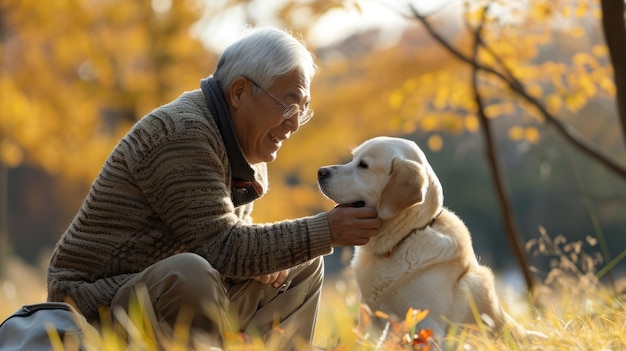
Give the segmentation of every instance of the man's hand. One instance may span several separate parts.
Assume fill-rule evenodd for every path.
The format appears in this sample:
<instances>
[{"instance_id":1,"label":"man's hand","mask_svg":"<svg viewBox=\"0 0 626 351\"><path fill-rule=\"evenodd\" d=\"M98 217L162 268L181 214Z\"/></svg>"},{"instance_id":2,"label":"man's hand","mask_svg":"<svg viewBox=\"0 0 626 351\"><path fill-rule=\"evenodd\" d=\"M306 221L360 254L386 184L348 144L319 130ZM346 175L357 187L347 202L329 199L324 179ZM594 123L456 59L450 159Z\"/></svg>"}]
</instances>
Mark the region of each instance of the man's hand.
<instances>
[{"instance_id":1,"label":"man's hand","mask_svg":"<svg viewBox=\"0 0 626 351\"><path fill-rule=\"evenodd\" d=\"M253 279L263 284L271 284L275 288L280 288L282 284L286 282L290 272L289 268L281 271L269 274L257 276L254 276Z\"/></svg>"},{"instance_id":2,"label":"man's hand","mask_svg":"<svg viewBox=\"0 0 626 351\"><path fill-rule=\"evenodd\" d=\"M355 207L337 206L327 214L331 230L331 243L335 246L349 246L366 244L370 238L378 234L381 222L377 217L377 213L375 209L363 207L359 208Z\"/></svg>"}]
</instances>

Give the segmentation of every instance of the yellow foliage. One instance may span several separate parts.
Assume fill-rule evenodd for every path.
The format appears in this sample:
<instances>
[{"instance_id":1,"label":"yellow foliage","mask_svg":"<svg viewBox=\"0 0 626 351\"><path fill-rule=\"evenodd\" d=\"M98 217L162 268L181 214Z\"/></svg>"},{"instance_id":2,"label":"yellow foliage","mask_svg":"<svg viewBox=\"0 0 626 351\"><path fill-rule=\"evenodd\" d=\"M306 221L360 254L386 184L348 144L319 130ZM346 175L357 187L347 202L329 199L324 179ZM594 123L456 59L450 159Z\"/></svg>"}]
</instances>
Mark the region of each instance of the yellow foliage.
<instances>
[{"instance_id":1,"label":"yellow foliage","mask_svg":"<svg viewBox=\"0 0 626 351\"><path fill-rule=\"evenodd\" d=\"M407 92L411 92L417 89L418 88L419 80L415 78L411 78L405 81L403 86L405 91Z\"/></svg>"},{"instance_id":2,"label":"yellow foliage","mask_svg":"<svg viewBox=\"0 0 626 351\"><path fill-rule=\"evenodd\" d=\"M597 93L596 85L591 76L587 74L580 74L578 83L582 92L584 92L587 97L594 97Z\"/></svg>"},{"instance_id":3,"label":"yellow foliage","mask_svg":"<svg viewBox=\"0 0 626 351\"><path fill-rule=\"evenodd\" d=\"M501 104L493 104L484 107L484 111L486 116L490 118L494 118L499 116L502 115L503 111L502 106Z\"/></svg>"},{"instance_id":4,"label":"yellow foliage","mask_svg":"<svg viewBox=\"0 0 626 351\"><path fill-rule=\"evenodd\" d=\"M439 135L431 135L428 139L427 144L429 149L434 152L440 151L443 147L443 140L441 136Z\"/></svg>"},{"instance_id":5,"label":"yellow foliage","mask_svg":"<svg viewBox=\"0 0 626 351\"><path fill-rule=\"evenodd\" d=\"M549 18L553 13L553 11L550 5L546 2L538 2L540 3L536 5L531 7L530 16L539 21L542 21L549 20Z\"/></svg>"},{"instance_id":6,"label":"yellow foliage","mask_svg":"<svg viewBox=\"0 0 626 351\"><path fill-rule=\"evenodd\" d=\"M7 1L2 4L3 18L7 18L8 31L1 44L3 54L5 73L1 78L0 108L9 118L0 119L0 136L10 138L22 152L21 157L3 147L2 160L14 167L24 162L37 164L50 172L87 183L91 181L118 138L128 129L129 124L169 98L198 85L199 78L207 72L213 55L205 52L201 44L189 36L189 28L198 18L195 5L173 2L166 16L157 16L148 0L133 2L114 1L91 3L79 0L65 0L50 2L22 1ZM165 73L172 67L194 73L166 77Z\"/></svg>"},{"instance_id":7,"label":"yellow foliage","mask_svg":"<svg viewBox=\"0 0 626 351\"><path fill-rule=\"evenodd\" d=\"M154 9L151 0L91 2L80 0L62 0L45 2L8 0L0 4L9 34L0 45L5 69L0 77L0 111L11 118L0 118L0 159L7 165L33 163L64 177L90 183L120 136L139 118L153 108L174 98L183 91L197 88L199 80L212 72L218 54L209 51L189 33L203 12L207 18L221 18L219 12L239 7L248 11L249 19L255 19L251 3L239 0L222 1L219 5L172 0L169 8ZM399 42L369 47L366 55L344 52L332 55L317 54L321 70L312 86L312 106L317 116L284 146L277 161L270 165L272 190L255 208L255 218L266 221L303 215L328 207L316 187L316 171L320 166L345 161L350 149L369 137L385 134L429 133L428 148L436 151L443 147L442 134L480 131L471 79L471 67L460 62L431 40L421 26L409 26ZM578 5L576 1L557 2L534 0L523 7L510 7L502 2L499 11L487 12L482 39L490 50L479 49L479 63L500 71L503 64L550 112L578 111L593 98L614 96L615 92L606 46L599 42L571 51L571 57L556 57L551 61L539 56L541 52L559 50L554 39L564 27L580 36L574 29L586 24L577 14L582 8L590 14L598 12L598 1ZM480 72L479 89L489 117L522 115L541 119L536 108L511 96L509 88L499 78ZM360 10L359 1L337 2L315 0L304 2L285 2L277 5L276 21L306 35L312 22L329 10ZM465 2L467 26L446 26L457 17L431 17L436 29L445 28L453 46L466 54L472 42L470 29L482 19L483 8L489 1ZM538 139L538 133L525 129L517 140L531 142ZM340 44L334 51L349 47ZM281 181L288 176L292 184Z\"/></svg>"},{"instance_id":8,"label":"yellow foliage","mask_svg":"<svg viewBox=\"0 0 626 351\"><path fill-rule=\"evenodd\" d=\"M561 9L561 12L562 16L566 18L571 17L574 11L573 12L572 6L566 5Z\"/></svg>"},{"instance_id":9,"label":"yellow foliage","mask_svg":"<svg viewBox=\"0 0 626 351\"><path fill-rule=\"evenodd\" d=\"M576 38L582 38L585 36L586 32L585 28L578 26L575 27L571 29L569 34L573 37Z\"/></svg>"},{"instance_id":10,"label":"yellow foliage","mask_svg":"<svg viewBox=\"0 0 626 351\"><path fill-rule=\"evenodd\" d=\"M0 162L4 163L9 167L15 167L19 165L22 161L24 157L23 153L21 149L18 144L13 141L9 139L5 139L0 142Z\"/></svg>"},{"instance_id":11,"label":"yellow foliage","mask_svg":"<svg viewBox=\"0 0 626 351\"><path fill-rule=\"evenodd\" d=\"M576 17L581 18L587 15L589 12L590 11L588 3L584 2L580 1L582 2L579 2L577 8L576 6L575 13Z\"/></svg>"},{"instance_id":12,"label":"yellow foliage","mask_svg":"<svg viewBox=\"0 0 626 351\"><path fill-rule=\"evenodd\" d=\"M525 141L532 144L537 143L540 139L540 135L539 130L535 127L531 126L526 128L519 126L514 126L508 129L508 136L511 140L516 141Z\"/></svg>"},{"instance_id":13,"label":"yellow foliage","mask_svg":"<svg viewBox=\"0 0 626 351\"><path fill-rule=\"evenodd\" d=\"M582 94L573 94L565 97L565 105L570 111L575 112L579 111L587 102L587 97Z\"/></svg>"},{"instance_id":14,"label":"yellow foliage","mask_svg":"<svg viewBox=\"0 0 626 351\"><path fill-rule=\"evenodd\" d=\"M599 66L597 59L593 56L588 53L584 53L580 52L582 53L576 53L573 57L572 62L576 65L580 66L584 66L586 64L590 66L590 68L598 68Z\"/></svg>"},{"instance_id":15,"label":"yellow foliage","mask_svg":"<svg viewBox=\"0 0 626 351\"><path fill-rule=\"evenodd\" d=\"M543 88L539 85L537 84L533 84L527 88L528 94L531 96L536 97L538 98L543 96L544 94Z\"/></svg>"},{"instance_id":16,"label":"yellow foliage","mask_svg":"<svg viewBox=\"0 0 626 351\"><path fill-rule=\"evenodd\" d=\"M557 114L560 111L563 104L563 100L562 97L557 94L550 94L550 95L546 97L546 107L549 113L553 114Z\"/></svg>"},{"instance_id":17,"label":"yellow foliage","mask_svg":"<svg viewBox=\"0 0 626 351\"><path fill-rule=\"evenodd\" d=\"M532 144L533 144L538 142L540 138L540 134L537 128L533 127L529 127L524 130L524 139L528 142Z\"/></svg>"},{"instance_id":18,"label":"yellow foliage","mask_svg":"<svg viewBox=\"0 0 626 351\"><path fill-rule=\"evenodd\" d=\"M467 131L472 132L476 132L478 131L480 127L480 123L478 117L474 115L469 115L465 117L465 127Z\"/></svg>"},{"instance_id":19,"label":"yellow foliage","mask_svg":"<svg viewBox=\"0 0 626 351\"><path fill-rule=\"evenodd\" d=\"M522 127L518 126L514 126L509 129L508 134L509 138L514 141L519 141L523 140L524 135L524 131Z\"/></svg>"},{"instance_id":20,"label":"yellow foliage","mask_svg":"<svg viewBox=\"0 0 626 351\"><path fill-rule=\"evenodd\" d=\"M425 132L431 132L435 130L439 129L440 123L439 124L440 119L435 115L430 115L424 116L420 121L420 129Z\"/></svg>"},{"instance_id":21,"label":"yellow foliage","mask_svg":"<svg viewBox=\"0 0 626 351\"><path fill-rule=\"evenodd\" d=\"M600 77L596 79L598 81L598 85L611 96L615 96L616 92L616 88L615 84L613 80L610 76L606 75L601 75Z\"/></svg>"},{"instance_id":22,"label":"yellow foliage","mask_svg":"<svg viewBox=\"0 0 626 351\"><path fill-rule=\"evenodd\" d=\"M606 45L596 45L592 46L592 51L591 51L594 56L600 57L604 57L608 55L608 49Z\"/></svg>"},{"instance_id":23,"label":"yellow foliage","mask_svg":"<svg viewBox=\"0 0 626 351\"><path fill-rule=\"evenodd\" d=\"M389 99L389 103L391 108L393 109L397 109L401 106L404 99L404 95L401 91L397 90L393 92L392 92Z\"/></svg>"}]
</instances>

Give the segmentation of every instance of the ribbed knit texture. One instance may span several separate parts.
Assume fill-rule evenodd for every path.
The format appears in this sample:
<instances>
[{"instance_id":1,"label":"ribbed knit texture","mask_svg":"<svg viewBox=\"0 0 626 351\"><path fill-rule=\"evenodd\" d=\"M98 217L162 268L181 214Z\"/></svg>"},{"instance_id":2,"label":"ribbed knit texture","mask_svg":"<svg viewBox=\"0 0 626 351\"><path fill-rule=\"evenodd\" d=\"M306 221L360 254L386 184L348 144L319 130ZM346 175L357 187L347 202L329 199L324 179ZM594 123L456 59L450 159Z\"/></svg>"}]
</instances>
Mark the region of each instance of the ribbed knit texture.
<instances>
[{"instance_id":1,"label":"ribbed knit texture","mask_svg":"<svg viewBox=\"0 0 626 351\"><path fill-rule=\"evenodd\" d=\"M174 101L155 110L140 120L114 149L96 179L76 216L59 241L53 253L48 270L48 301L72 300L89 321L97 320L100 306L109 306L117 290L134 274L167 257L180 252L192 252L201 255L226 277L238 279L279 271L331 252L330 231L326 214L268 224L253 224L251 219L252 203L235 208L230 198L231 181L229 161L222 139L200 89L182 95ZM263 186L267 190L267 177L265 163L254 167Z\"/></svg>"}]
</instances>

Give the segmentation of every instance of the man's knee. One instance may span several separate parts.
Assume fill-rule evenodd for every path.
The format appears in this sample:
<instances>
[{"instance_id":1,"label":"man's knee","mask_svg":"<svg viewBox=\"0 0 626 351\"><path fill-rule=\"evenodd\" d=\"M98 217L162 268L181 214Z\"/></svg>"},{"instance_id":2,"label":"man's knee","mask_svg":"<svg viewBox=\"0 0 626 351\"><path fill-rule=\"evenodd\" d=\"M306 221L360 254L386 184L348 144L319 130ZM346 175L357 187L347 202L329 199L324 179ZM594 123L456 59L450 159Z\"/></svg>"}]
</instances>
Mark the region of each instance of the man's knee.
<instances>
[{"instance_id":1,"label":"man's knee","mask_svg":"<svg viewBox=\"0 0 626 351\"><path fill-rule=\"evenodd\" d=\"M197 254L189 253L182 253L169 257L161 262L162 266L157 274L158 284L157 290L163 294L174 295L190 304L195 304L199 303L203 300L216 298L221 300L225 300L225 289L219 272L209 264L207 260ZM221 304L226 301L220 301Z\"/></svg>"},{"instance_id":2,"label":"man's knee","mask_svg":"<svg viewBox=\"0 0 626 351\"><path fill-rule=\"evenodd\" d=\"M206 259L194 253L181 253L168 257L159 263L162 267L158 271L165 271L165 273L174 274L184 279L195 278L195 281L201 280L199 277L208 276L212 279L220 280L220 274Z\"/></svg>"},{"instance_id":3,"label":"man's knee","mask_svg":"<svg viewBox=\"0 0 626 351\"><path fill-rule=\"evenodd\" d=\"M117 292L113 300L112 307L119 306L126 308L132 300L139 298L143 291L148 294L157 319L172 326L176 323L181 311L189 311L194 314L192 324L206 324L204 315L208 313L212 314L212 325L218 319L217 315L228 309L228 301L225 289L218 271L211 266L203 257L192 253L181 253L167 258L158 262L139 273ZM197 313L202 311L206 313Z\"/></svg>"}]
</instances>

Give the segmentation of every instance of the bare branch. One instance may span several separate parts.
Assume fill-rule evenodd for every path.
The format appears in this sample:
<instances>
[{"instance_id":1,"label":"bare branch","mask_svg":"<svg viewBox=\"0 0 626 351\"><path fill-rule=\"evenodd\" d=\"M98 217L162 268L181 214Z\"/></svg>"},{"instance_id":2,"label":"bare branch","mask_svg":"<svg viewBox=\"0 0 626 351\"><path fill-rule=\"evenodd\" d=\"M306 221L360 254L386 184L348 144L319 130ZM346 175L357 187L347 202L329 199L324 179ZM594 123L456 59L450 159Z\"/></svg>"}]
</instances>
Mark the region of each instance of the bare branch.
<instances>
[{"instance_id":1,"label":"bare branch","mask_svg":"<svg viewBox=\"0 0 626 351\"><path fill-rule=\"evenodd\" d=\"M459 50L454 47L433 28L425 16L421 15L412 5L411 9L415 18L421 22L432 37L448 50L452 54L459 59L471 65L473 69L482 71L494 75L506 83L512 91L516 92L520 96L529 103L537 108L547 123L554 127L558 133L579 150L607 168L609 170L626 180L626 168L606 156L597 148L584 140L575 129L564 123L547 111L545 107L538 101L529 95L525 88L521 85L517 79L507 77L493 68L479 64L475 58L468 57ZM510 71L506 73L513 77Z\"/></svg>"}]
</instances>

